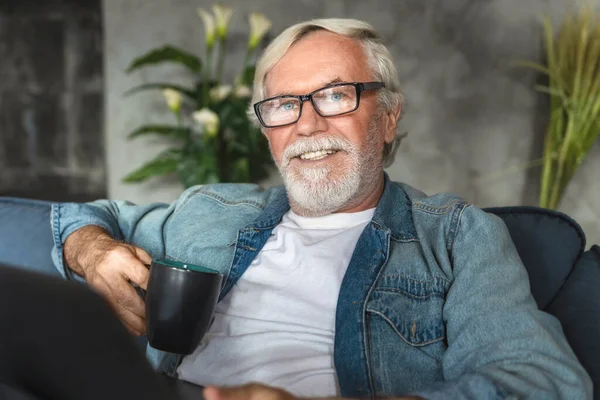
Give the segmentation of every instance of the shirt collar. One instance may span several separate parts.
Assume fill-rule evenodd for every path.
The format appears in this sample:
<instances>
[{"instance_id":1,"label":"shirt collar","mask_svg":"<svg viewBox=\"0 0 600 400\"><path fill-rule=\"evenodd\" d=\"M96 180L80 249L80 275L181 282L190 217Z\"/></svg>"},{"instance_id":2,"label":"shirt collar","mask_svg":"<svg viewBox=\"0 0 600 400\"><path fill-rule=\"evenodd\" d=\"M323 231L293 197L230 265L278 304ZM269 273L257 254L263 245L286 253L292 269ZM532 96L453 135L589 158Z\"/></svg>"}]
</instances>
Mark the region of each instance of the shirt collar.
<instances>
[{"instance_id":1,"label":"shirt collar","mask_svg":"<svg viewBox=\"0 0 600 400\"><path fill-rule=\"evenodd\" d=\"M398 241L411 241L418 240L412 212L412 203L405 191L398 185L391 181L387 173L384 173L384 191L375 211L372 221L380 227L385 229L389 229L393 238ZM271 189L271 195L264 210L259 216L248 228L251 229L272 229L279 224L283 216L290 208L287 192L283 186L279 186Z\"/></svg>"},{"instance_id":2,"label":"shirt collar","mask_svg":"<svg viewBox=\"0 0 600 400\"><path fill-rule=\"evenodd\" d=\"M412 207L412 202L404 190L397 184L391 181L387 173L384 173L384 191L373 216L373 222L383 228L389 229L392 237L398 241L413 241L418 240L413 218Z\"/></svg>"}]
</instances>

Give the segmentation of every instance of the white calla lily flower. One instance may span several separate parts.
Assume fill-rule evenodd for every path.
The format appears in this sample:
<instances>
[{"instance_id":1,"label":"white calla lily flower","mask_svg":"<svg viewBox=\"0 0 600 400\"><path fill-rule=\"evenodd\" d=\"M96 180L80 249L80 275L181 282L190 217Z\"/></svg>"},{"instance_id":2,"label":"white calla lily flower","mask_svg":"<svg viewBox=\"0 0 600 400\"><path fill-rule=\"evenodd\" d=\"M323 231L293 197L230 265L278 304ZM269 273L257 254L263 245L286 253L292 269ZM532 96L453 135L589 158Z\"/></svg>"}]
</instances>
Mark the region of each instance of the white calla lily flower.
<instances>
[{"instance_id":1,"label":"white calla lily flower","mask_svg":"<svg viewBox=\"0 0 600 400\"><path fill-rule=\"evenodd\" d=\"M206 43L209 48L212 48L214 45L216 33L216 29L215 20L212 14L201 8L198 8L197 11L198 16L202 19L205 29L206 39Z\"/></svg>"},{"instance_id":2,"label":"white calla lily flower","mask_svg":"<svg viewBox=\"0 0 600 400\"><path fill-rule=\"evenodd\" d=\"M216 32L219 39L224 39L227 35L229 23L233 14L233 8L217 4L213 5L212 9L215 16L216 24Z\"/></svg>"},{"instance_id":3,"label":"white calla lily flower","mask_svg":"<svg viewBox=\"0 0 600 400\"><path fill-rule=\"evenodd\" d=\"M209 95L214 101L219 102L225 99L232 91L232 86L230 85L220 85L218 86L210 89L209 94Z\"/></svg>"},{"instance_id":4,"label":"white calla lily flower","mask_svg":"<svg viewBox=\"0 0 600 400\"><path fill-rule=\"evenodd\" d=\"M249 18L250 28L250 35L248 45L250 50L254 50L258 45L265 35L270 29L273 23L263 14L254 12L250 14Z\"/></svg>"},{"instance_id":5,"label":"white calla lily flower","mask_svg":"<svg viewBox=\"0 0 600 400\"><path fill-rule=\"evenodd\" d=\"M234 90L234 96L238 98L250 98L252 94L252 92L249 86L245 85L238 85Z\"/></svg>"},{"instance_id":6,"label":"white calla lily flower","mask_svg":"<svg viewBox=\"0 0 600 400\"><path fill-rule=\"evenodd\" d=\"M182 96L180 92L176 90L172 89L163 89L162 93L168 106L172 111L176 113L180 110L182 102Z\"/></svg>"},{"instance_id":7,"label":"white calla lily flower","mask_svg":"<svg viewBox=\"0 0 600 400\"><path fill-rule=\"evenodd\" d=\"M207 108L202 109L192 113L192 119L203 127L203 134L212 137L216 136L219 130L220 121L219 117L216 113L211 110Z\"/></svg>"}]
</instances>

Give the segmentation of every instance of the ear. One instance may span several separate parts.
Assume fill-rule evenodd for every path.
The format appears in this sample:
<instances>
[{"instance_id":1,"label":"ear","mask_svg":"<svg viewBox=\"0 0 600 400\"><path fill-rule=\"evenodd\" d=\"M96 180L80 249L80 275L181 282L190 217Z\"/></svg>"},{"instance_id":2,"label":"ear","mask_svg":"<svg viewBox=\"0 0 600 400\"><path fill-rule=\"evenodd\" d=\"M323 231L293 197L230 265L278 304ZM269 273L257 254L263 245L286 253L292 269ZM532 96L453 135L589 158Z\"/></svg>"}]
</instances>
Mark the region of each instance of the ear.
<instances>
[{"instance_id":1,"label":"ear","mask_svg":"<svg viewBox=\"0 0 600 400\"><path fill-rule=\"evenodd\" d=\"M383 121L384 139L385 143L392 143L396 136L398 121L400 117L402 109L402 105L398 105L396 108L388 111L383 115Z\"/></svg>"}]
</instances>

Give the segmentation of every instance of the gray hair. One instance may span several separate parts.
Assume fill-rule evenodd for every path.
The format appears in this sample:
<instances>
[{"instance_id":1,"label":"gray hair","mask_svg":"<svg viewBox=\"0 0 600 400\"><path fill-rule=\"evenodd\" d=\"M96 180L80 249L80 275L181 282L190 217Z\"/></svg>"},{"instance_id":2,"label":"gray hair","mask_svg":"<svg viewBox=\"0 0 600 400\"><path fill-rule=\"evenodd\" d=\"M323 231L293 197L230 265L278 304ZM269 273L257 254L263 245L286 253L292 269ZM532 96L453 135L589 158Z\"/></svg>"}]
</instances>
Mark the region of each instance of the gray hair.
<instances>
[{"instance_id":1,"label":"gray hair","mask_svg":"<svg viewBox=\"0 0 600 400\"><path fill-rule=\"evenodd\" d=\"M321 30L329 31L360 42L364 49L375 80L380 80L385 84L385 88L378 90L378 97L382 111L391 111L404 105L405 100L400 88L397 70L388 50L382 42L381 38L372 26L365 22L353 19L316 19L293 25L285 30L269 44L258 61L256 67L253 92L251 104L261 101L266 97L265 79L267 74L285 54L291 46L310 33ZM400 143L405 134L397 132L394 142L384 145L383 156L384 167L390 166L393 162ZM253 122L258 126L259 122L251 105L248 113Z\"/></svg>"}]
</instances>

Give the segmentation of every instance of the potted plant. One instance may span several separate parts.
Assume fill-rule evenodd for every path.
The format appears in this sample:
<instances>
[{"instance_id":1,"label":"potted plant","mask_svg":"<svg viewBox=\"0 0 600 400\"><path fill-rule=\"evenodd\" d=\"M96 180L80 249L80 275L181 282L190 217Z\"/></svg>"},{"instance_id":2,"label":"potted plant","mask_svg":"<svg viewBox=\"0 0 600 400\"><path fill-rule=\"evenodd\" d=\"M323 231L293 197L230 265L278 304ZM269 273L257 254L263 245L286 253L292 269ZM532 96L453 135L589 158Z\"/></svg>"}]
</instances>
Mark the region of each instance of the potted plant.
<instances>
[{"instance_id":1,"label":"potted plant","mask_svg":"<svg viewBox=\"0 0 600 400\"><path fill-rule=\"evenodd\" d=\"M247 113L255 67L254 57L258 47L271 26L271 22L262 14L252 12L249 17L250 29L246 58L239 75L232 84L226 84L221 80L225 61L228 30L233 10L222 5L214 5L211 13L203 9L196 10L205 27L206 53L204 59L174 46L168 45L152 50L133 60L128 69L129 73L164 62L176 63L192 72L196 77L196 82L190 87L168 83L149 83L130 89L128 94L154 89L160 89L173 116L173 122L166 124L149 124L141 126L129 134L130 139L148 135L159 135L172 139L172 145L142 166L127 175L123 180L128 183L141 182L153 177L175 174L186 188L198 184L225 182L257 182L267 177L273 163L267 144L259 128L252 123ZM192 113L183 111L191 106Z\"/></svg>"}]
</instances>

